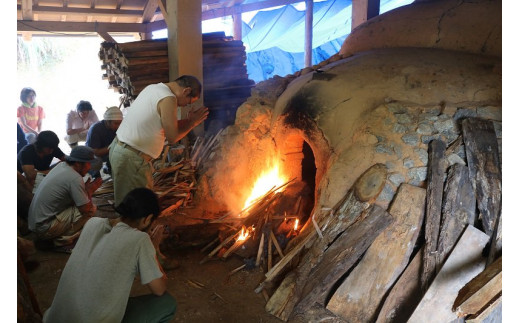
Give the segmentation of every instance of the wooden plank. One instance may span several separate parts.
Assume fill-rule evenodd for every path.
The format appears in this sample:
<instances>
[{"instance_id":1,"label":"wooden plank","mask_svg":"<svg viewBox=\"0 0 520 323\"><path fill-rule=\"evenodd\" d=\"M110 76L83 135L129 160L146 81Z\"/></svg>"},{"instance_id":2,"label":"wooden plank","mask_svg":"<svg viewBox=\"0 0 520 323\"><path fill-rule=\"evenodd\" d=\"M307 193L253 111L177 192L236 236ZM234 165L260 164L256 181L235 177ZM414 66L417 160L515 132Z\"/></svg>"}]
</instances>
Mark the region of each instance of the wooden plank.
<instances>
[{"instance_id":1,"label":"wooden plank","mask_svg":"<svg viewBox=\"0 0 520 323\"><path fill-rule=\"evenodd\" d=\"M465 146L470 178L471 178L477 201L477 206L480 212L483 227L485 232L491 236L494 228L495 220L498 216L501 196L501 169L498 151L498 145L492 121L473 118L467 118L462 121L462 129Z\"/></svg>"},{"instance_id":2,"label":"wooden plank","mask_svg":"<svg viewBox=\"0 0 520 323\"><path fill-rule=\"evenodd\" d=\"M375 205L370 208L366 217L351 226L336 240L332 244L323 255L323 259L311 272L308 280L303 289L302 295L301 299L294 309L295 313L305 313L316 302L323 305L332 287L344 274L348 272L368 248L380 233L393 222L393 218L384 210L378 206Z\"/></svg>"},{"instance_id":3,"label":"wooden plank","mask_svg":"<svg viewBox=\"0 0 520 323\"><path fill-rule=\"evenodd\" d=\"M444 176L446 166L444 156L446 148L445 143L440 140L432 140L429 144L427 184L426 217L425 215L425 240L426 245L424 257L423 273L421 277L421 281L423 292L427 289L432 279L434 278L438 268L436 268L436 253L441 221L442 200Z\"/></svg>"},{"instance_id":4,"label":"wooden plank","mask_svg":"<svg viewBox=\"0 0 520 323\"><path fill-rule=\"evenodd\" d=\"M465 231L440 271L437 275L417 307L408 321L410 323L419 323L430 322L433 316L437 322L450 322L459 318L451 309L459 291L464 285L484 270L485 260L482 256L482 251L489 240L489 236L469 224Z\"/></svg>"},{"instance_id":5,"label":"wooden plank","mask_svg":"<svg viewBox=\"0 0 520 323\"><path fill-rule=\"evenodd\" d=\"M469 315L478 313L494 300L502 294L502 256L482 272L474 278L460 290L457 297L454 302L452 310L460 317L464 317Z\"/></svg>"},{"instance_id":6,"label":"wooden plank","mask_svg":"<svg viewBox=\"0 0 520 323\"><path fill-rule=\"evenodd\" d=\"M449 169L447 178L442 211L442 223L438 243L436 258L437 268L441 268L442 265L460 237L468 224L475 225L475 219L476 201L469 177L469 171L467 167L459 164L455 164Z\"/></svg>"},{"instance_id":7,"label":"wooden plank","mask_svg":"<svg viewBox=\"0 0 520 323\"><path fill-rule=\"evenodd\" d=\"M422 266L424 250L424 245L416 254L399 279L393 287L386 298L377 318L376 323L388 323L393 322L398 323L407 321L421 300L422 294L420 278L422 271Z\"/></svg>"},{"instance_id":8,"label":"wooden plank","mask_svg":"<svg viewBox=\"0 0 520 323\"><path fill-rule=\"evenodd\" d=\"M407 184L401 184L389 211L390 215L394 218L394 222L383 231L374 241L368 249L363 258L335 292L327 305L327 309L346 320L350 322L373 322L377 317L377 312L386 294L406 267L409 261L423 222L426 191L425 189Z\"/></svg>"}]
</instances>

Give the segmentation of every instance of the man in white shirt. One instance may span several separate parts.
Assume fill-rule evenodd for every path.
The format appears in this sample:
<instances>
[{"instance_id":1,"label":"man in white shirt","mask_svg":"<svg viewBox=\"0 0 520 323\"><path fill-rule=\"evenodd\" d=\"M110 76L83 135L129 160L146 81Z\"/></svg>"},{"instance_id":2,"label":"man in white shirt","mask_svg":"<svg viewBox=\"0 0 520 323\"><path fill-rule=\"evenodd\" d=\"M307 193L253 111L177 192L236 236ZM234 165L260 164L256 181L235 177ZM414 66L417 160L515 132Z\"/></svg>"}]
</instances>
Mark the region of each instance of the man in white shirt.
<instances>
[{"instance_id":1,"label":"man in white shirt","mask_svg":"<svg viewBox=\"0 0 520 323\"><path fill-rule=\"evenodd\" d=\"M208 117L208 110L205 106L189 113L187 119L177 121L177 108L192 104L200 97L201 85L197 78L187 75L183 75L172 82L152 84L143 89L128 109L126 115L119 128L109 150L109 158L112 169L115 205L117 206L128 192L137 187L153 188L153 171L152 160L158 158L162 151L166 139L169 144L173 144L181 139Z\"/></svg>"}]
</instances>

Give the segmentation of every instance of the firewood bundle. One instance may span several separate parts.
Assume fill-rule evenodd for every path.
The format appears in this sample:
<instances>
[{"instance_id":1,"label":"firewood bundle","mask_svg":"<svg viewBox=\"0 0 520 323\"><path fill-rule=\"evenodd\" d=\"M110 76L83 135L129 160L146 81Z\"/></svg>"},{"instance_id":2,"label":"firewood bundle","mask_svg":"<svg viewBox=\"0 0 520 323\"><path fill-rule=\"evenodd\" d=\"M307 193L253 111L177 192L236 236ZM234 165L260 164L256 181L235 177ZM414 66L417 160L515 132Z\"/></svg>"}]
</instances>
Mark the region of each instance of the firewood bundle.
<instances>
[{"instance_id":1,"label":"firewood bundle","mask_svg":"<svg viewBox=\"0 0 520 323\"><path fill-rule=\"evenodd\" d=\"M199 263L203 264L216 255L221 258L224 259L235 252L250 238L251 244L256 255L256 259L255 266L259 266L263 260L266 265L268 270L272 268L275 256L274 254L275 250L282 259L284 256L281 246L275 233L276 232L278 236L283 235L288 239L296 236L296 228L287 230L286 223L290 221L289 229L294 227L294 221L301 216L300 211L301 199L298 199L292 210L291 214L284 214L278 215L272 206L276 204L282 197L284 193L284 188L294 181L294 179L280 185L274 187L238 213L230 212L217 219L209 221L212 223L225 223L233 229L227 231L227 237L222 239L218 238L213 241L201 250L205 251L217 242L222 241L219 245L213 248L209 254ZM264 249L268 251L264 255Z\"/></svg>"},{"instance_id":2,"label":"firewood bundle","mask_svg":"<svg viewBox=\"0 0 520 323\"><path fill-rule=\"evenodd\" d=\"M247 69L245 64L246 56L242 41L236 41L222 33L203 34L203 77L204 105L210 109L210 119L217 118L223 121L224 125L233 124L236 110L250 95L255 82L248 79ZM104 72L102 78L108 81L109 87L119 93L123 94L122 103L127 107L147 85L161 82L165 83L169 81L168 48L167 39L157 39L123 43L102 42L98 57L102 62L101 68Z\"/></svg>"}]
</instances>

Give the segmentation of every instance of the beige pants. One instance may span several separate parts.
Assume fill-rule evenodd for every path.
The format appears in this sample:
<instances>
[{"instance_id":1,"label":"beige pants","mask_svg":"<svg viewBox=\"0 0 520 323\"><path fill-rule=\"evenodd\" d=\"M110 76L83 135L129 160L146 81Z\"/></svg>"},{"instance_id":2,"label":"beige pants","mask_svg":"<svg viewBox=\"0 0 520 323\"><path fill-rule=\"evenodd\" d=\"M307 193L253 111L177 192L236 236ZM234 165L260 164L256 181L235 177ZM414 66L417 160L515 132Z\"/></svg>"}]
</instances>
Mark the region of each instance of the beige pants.
<instances>
[{"instance_id":1,"label":"beige pants","mask_svg":"<svg viewBox=\"0 0 520 323\"><path fill-rule=\"evenodd\" d=\"M37 234L39 239L44 240L53 240L54 246L59 246L68 245L74 242L79 236L84 225L91 216L83 216L75 205L74 206L66 209L57 215L55 219L51 220L49 229L43 233Z\"/></svg>"}]
</instances>

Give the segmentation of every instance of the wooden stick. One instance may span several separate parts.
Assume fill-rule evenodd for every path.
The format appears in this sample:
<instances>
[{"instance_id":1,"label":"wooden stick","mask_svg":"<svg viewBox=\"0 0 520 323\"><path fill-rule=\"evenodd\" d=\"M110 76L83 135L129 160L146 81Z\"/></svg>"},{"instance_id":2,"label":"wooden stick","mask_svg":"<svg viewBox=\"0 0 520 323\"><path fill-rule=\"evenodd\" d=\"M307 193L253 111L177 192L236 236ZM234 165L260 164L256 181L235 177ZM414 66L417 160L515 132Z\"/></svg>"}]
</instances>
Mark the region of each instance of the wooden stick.
<instances>
[{"instance_id":1,"label":"wooden stick","mask_svg":"<svg viewBox=\"0 0 520 323\"><path fill-rule=\"evenodd\" d=\"M284 256L281 248L272 230L272 229L269 230L271 238L271 239L279 255L283 258Z\"/></svg>"},{"instance_id":2,"label":"wooden stick","mask_svg":"<svg viewBox=\"0 0 520 323\"><path fill-rule=\"evenodd\" d=\"M245 240L239 240L237 241L223 254L222 258L226 258L231 254L233 253L244 244L247 240L247 237Z\"/></svg>"},{"instance_id":3,"label":"wooden stick","mask_svg":"<svg viewBox=\"0 0 520 323\"><path fill-rule=\"evenodd\" d=\"M222 247L228 243L235 237L238 235L239 235L240 231L239 231L232 235L231 235L227 238L219 245L207 256L202 260L198 263L201 264L202 264L209 260L209 258L210 258L218 252Z\"/></svg>"},{"instance_id":4,"label":"wooden stick","mask_svg":"<svg viewBox=\"0 0 520 323\"><path fill-rule=\"evenodd\" d=\"M258 250L257 255L255 266L259 267L258 266L260 265L260 261L263 254L264 246L264 239L265 237L263 231L261 237Z\"/></svg>"},{"instance_id":5,"label":"wooden stick","mask_svg":"<svg viewBox=\"0 0 520 323\"><path fill-rule=\"evenodd\" d=\"M271 270L272 266L272 239L271 235L269 235L268 244L268 271Z\"/></svg>"},{"instance_id":6,"label":"wooden stick","mask_svg":"<svg viewBox=\"0 0 520 323\"><path fill-rule=\"evenodd\" d=\"M219 237L216 238L208 244L202 249L201 248L201 252L203 252L207 250L208 248L209 250L209 247L218 241L219 241Z\"/></svg>"},{"instance_id":7,"label":"wooden stick","mask_svg":"<svg viewBox=\"0 0 520 323\"><path fill-rule=\"evenodd\" d=\"M230 276L244 268L245 268L246 264L244 264L239 267L233 270L229 273L229 277Z\"/></svg>"}]
</instances>

